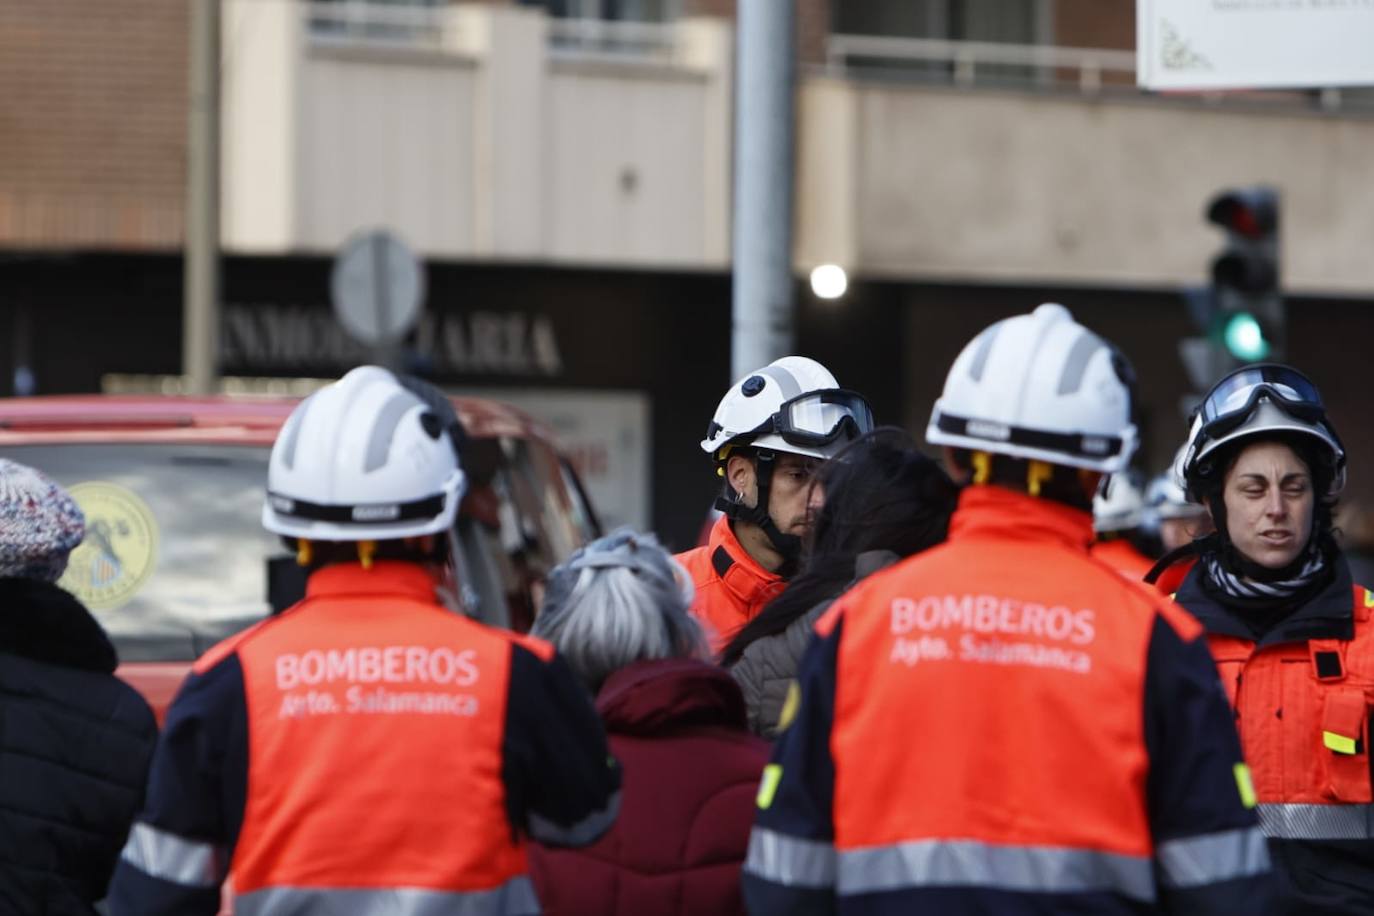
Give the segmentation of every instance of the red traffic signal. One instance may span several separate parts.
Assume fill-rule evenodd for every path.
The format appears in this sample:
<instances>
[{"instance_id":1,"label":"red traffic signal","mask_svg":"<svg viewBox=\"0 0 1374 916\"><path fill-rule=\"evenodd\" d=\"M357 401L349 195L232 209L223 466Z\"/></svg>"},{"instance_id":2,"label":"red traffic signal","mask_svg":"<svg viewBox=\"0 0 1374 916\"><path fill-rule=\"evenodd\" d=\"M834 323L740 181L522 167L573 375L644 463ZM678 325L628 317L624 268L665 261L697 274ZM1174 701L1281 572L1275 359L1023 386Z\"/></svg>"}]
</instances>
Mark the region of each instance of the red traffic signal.
<instances>
[{"instance_id":1,"label":"red traffic signal","mask_svg":"<svg viewBox=\"0 0 1374 916\"><path fill-rule=\"evenodd\" d=\"M1265 187L1224 190L1211 199L1206 211L1208 221L1226 232L1226 245L1211 262L1212 281L1215 287L1245 296L1271 295L1276 293L1280 284L1278 252L1279 199L1276 189Z\"/></svg>"},{"instance_id":2,"label":"red traffic signal","mask_svg":"<svg viewBox=\"0 0 1374 916\"><path fill-rule=\"evenodd\" d=\"M1264 188L1226 191L1213 198L1208 207L1206 214L1209 221L1229 232L1251 240L1260 241L1274 235L1278 228L1278 204L1277 195L1273 190Z\"/></svg>"}]
</instances>

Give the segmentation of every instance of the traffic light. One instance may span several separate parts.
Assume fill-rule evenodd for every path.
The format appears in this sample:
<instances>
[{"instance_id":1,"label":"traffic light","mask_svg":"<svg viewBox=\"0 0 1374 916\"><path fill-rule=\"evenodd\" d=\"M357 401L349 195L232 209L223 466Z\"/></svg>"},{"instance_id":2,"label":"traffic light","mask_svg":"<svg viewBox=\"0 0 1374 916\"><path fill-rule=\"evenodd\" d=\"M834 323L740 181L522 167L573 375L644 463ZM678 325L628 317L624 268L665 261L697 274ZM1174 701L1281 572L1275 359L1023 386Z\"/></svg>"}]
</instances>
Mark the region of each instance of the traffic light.
<instances>
[{"instance_id":1,"label":"traffic light","mask_svg":"<svg viewBox=\"0 0 1374 916\"><path fill-rule=\"evenodd\" d=\"M1194 393L1185 396L1182 406L1185 417L1210 385L1235 368L1252 362L1283 359L1285 346L1285 311L1282 297L1279 246L1279 198L1273 188L1255 187L1221 191L1210 200L1205 212L1208 222L1225 231L1225 246L1212 258L1209 285L1184 291L1184 299L1199 335L1180 339L1178 350Z\"/></svg>"},{"instance_id":2,"label":"traffic light","mask_svg":"<svg viewBox=\"0 0 1374 916\"><path fill-rule=\"evenodd\" d=\"M1211 287L1214 313L1210 336L1238 364L1283 357L1285 318L1280 284L1279 231L1279 203L1277 191L1266 186L1222 191L1211 200L1206 211L1207 220L1227 233L1225 245L1211 262Z\"/></svg>"}]
</instances>

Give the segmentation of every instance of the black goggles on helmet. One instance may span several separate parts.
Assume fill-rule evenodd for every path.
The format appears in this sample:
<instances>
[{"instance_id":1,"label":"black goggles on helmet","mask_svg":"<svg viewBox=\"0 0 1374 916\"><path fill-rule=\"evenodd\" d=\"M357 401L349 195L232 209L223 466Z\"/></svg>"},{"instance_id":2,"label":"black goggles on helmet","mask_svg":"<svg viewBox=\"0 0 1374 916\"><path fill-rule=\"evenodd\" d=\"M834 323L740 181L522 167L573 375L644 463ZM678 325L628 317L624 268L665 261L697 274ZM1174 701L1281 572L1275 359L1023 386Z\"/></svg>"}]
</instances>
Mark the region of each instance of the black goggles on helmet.
<instances>
[{"instance_id":1,"label":"black goggles on helmet","mask_svg":"<svg viewBox=\"0 0 1374 916\"><path fill-rule=\"evenodd\" d=\"M1325 421L1325 407L1315 386L1305 375L1290 367L1274 364L1247 366L1236 371L1222 380L1212 389L1199 407L1203 431L1210 439L1223 436L1244 423L1251 415L1260 399L1267 399L1295 419L1312 424Z\"/></svg>"},{"instance_id":2,"label":"black goggles on helmet","mask_svg":"<svg viewBox=\"0 0 1374 916\"><path fill-rule=\"evenodd\" d=\"M871 408L863 397L855 392L842 389L826 389L804 393L783 403L772 417L751 432L755 435L774 433L788 443L802 447L818 447L827 445L841 438L851 439L873 430L874 424Z\"/></svg>"}]
</instances>

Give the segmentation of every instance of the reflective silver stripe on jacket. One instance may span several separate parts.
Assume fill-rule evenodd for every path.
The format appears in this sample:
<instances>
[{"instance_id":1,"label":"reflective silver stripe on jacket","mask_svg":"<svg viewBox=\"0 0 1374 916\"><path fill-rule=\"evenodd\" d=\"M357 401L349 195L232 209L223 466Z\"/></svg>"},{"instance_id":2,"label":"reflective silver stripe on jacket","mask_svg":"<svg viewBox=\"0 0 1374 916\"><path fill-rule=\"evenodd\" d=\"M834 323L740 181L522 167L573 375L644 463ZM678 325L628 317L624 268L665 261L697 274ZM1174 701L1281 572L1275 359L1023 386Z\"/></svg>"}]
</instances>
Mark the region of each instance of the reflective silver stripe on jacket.
<instances>
[{"instance_id":1,"label":"reflective silver stripe on jacket","mask_svg":"<svg viewBox=\"0 0 1374 916\"><path fill-rule=\"evenodd\" d=\"M1270 866L1266 840L1259 828L1251 827L1171 840L1159 844L1156 849L1156 858L1160 866L1162 884L1176 888L1190 888L1264 873Z\"/></svg>"},{"instance_id":2,"label":"reflective silver stripe on jacket","mask_svg":"<svg viewBox=\"0 0 1374 916\"><path fill-rule=\"evenodd\" d=\"M153 877L187 886L204 887L217 887L227 875L228 857L225 847L209 843L191 840L142 822L137 822L133 825L120 857L142 872Z\"/></svg>"},{"instance_id":3,"label":"reflective silver stripe on jacket","mask_svg":"<svg viewBox=\"0 0 1374 916\"><path fill-rule=\"evenodd\" d=\"M1369 804L1301 804L1262 803L1257 806L1262 831L1268 837L1282 839L1331 840L1352 839L1368 839L1374 836L1371 826L1371 818L1374 808Z\"/></svg>"},{"instance_id":4,"label":"reflective silver stripe on jacket","mask_svg":"<svg viewBox=\"0 0 1374 916\"><path fill-rule=\"evenodd\" d=\"M971 886L1012 891L1056 893L1113 893L1144 902L1154 901L1156 894L1152 861L1147 857L1063 847L997 845L968 840L928 840L839 852L837 888L841 896L920 887L948 887Z\"/></svg>"},{"instance_id":5,"label":"reflective silver stripe on jacket","mask_svg":"<svg viewBox=\"0 0 1374 916\"><path fill-rule=\"evenodd\" d=\"M777 884L794 887L819 888L833 887L836 880L836 855L833 845L828 842L798 838L757 826L751 832L746 860L743 867L746 872Z\"/></svg>"},{"instance_id":6,"label":"reflective silver stripe on jacket","mask_svg":"<svg viewBox=\"0 0 1374 916\"><path fill-rule=\"evenodd\" d=\"M235 896L234 916L356 916L375 913L390 916L537 916L541 911L532 885L527 876L520 876L495 889L469 892L442 891L418 888L320 888L270 887Z\"/></svg>"},{"instance_id":7,"label":"reflective silver stripe on jacket","mask_svg":"<svg viewBox=\"0 0 1374 916\"><path fill-rule=\"evenodd\" d=\"M612 826L618 814L622 794L618 791L612 795L603 809L592 813L577 823L567 827L560 826L549 820L532 813L528 815L528 825L531 836L538 841L554 845L569 846L582 846L593 842Z\"/></svg>"}]
</instances>

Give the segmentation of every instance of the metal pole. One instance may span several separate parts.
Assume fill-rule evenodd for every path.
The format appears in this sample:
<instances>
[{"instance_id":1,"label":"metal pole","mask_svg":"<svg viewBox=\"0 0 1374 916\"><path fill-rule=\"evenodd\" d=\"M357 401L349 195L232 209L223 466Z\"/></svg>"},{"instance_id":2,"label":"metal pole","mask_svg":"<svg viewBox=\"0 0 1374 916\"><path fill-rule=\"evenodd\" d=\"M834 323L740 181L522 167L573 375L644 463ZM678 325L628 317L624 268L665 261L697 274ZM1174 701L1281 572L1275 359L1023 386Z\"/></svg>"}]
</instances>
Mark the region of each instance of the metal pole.
<instances>
[{"instance_id":1,"label":"metal pole","mask_svg":"<svg viewBox=\"0 0 1374 916\"><path fill-rule=\"evenodd\" d=\"M183 367L189 393L210 394L216 389L219 303L220 54L221 12L219 0L190 0L191 23L189 81L189 119L183 319Z\"/></svg>"},{"instance_id":2,"label":"metal pole","mask_svg":"<svg viewBox=\"0 0 1374 916\"><path fill-rule=\"evenodd\" d=\"M793 211L795 21L794 0L741 0L738 4L738 60L737 64L733 244L732 378L738 378L792 351L793 343L792 215Z\"/></svg>"}]
</instances>

